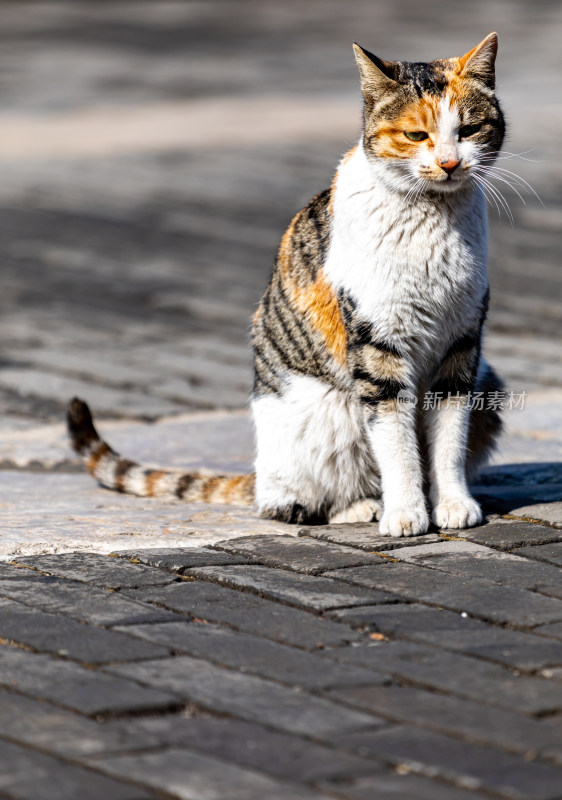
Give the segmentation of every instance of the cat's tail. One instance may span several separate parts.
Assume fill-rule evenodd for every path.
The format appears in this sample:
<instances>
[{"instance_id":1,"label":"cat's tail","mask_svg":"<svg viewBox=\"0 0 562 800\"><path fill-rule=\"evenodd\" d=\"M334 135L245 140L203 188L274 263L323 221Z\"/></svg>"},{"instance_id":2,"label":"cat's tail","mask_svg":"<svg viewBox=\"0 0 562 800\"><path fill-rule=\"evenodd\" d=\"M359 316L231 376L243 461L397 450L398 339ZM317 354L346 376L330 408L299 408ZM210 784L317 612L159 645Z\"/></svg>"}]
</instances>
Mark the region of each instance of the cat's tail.
<instances>
[{"instance_id":1,"label":"cat's tail","mask_svg":"<svg viewBox=\"0 0 562 800\"><path fill-rule=\"evenodd\" d=\"M69 404L67 412L68 429L73 449L82 456L89 473L105 487L121 492L142 496L181 499L194 502L201 502L252 505L255 498L255 474L233 475L202 475L196 472L184 473L148 468L120 456L100 437L94 426L90 410L84 401L74 397Z\"/></svg>"}]
</instances>

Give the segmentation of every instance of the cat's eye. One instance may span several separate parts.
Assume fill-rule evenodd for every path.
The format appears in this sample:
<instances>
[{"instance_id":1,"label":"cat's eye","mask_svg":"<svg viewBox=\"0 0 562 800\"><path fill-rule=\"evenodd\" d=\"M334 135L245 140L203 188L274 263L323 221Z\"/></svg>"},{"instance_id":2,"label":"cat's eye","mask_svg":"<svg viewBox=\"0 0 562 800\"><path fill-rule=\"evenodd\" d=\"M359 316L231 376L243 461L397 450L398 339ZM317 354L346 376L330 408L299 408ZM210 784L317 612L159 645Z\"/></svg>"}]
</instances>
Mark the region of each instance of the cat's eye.
<instances>
[{"instance_id":1,"label":"cat's eye","mask_svg":"<svg viewBox=\"0 0 562 800\"><path fill-rule=\"evenodd\" d=\"M410 132L404 131L404 135L409 139L416 142L424 140L428 138L428 134L424 131L420 131Z\"/></svg>"},{"instance_id":2,"label":"cat's eye","mask_svg":"<svg viewBox=\"0 0 562 800\"><path fill-rule=\"evenodd\" d=\"M459 139L467 138L473 135L479 131L482 126L481 123L477 123L473 124L464 126L459 129Z\"/></svg>"}]
</instances>

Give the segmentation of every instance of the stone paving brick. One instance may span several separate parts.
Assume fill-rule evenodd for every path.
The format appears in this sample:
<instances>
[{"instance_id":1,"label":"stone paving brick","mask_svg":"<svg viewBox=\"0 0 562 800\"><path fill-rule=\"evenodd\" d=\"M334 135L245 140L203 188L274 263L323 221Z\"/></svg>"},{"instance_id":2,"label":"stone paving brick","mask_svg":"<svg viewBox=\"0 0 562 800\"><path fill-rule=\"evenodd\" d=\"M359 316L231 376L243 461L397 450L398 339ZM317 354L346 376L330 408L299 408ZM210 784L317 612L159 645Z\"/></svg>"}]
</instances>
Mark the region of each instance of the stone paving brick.
<instances>
[{"instance_id":1,"label":"stone paving brick","mask_svg":"<svg viewBox=\"0 0 562 800\"><path fill-rule=\"evenodd\" d=\"M525 519L532 519L542 523L545 523L559 529L562 529L562 502L559 501L562 496L562 484L552 485L542 491L540 499L536 496L534 492L530 492L528 497L516 497L517 503L511 503L508 513L513 516ZM519 505L522 501L525 505Z\"/></svg>"},{"instance_id":2,"label":"stone paving brick","mask_svg":"<svg viewBox=\"0 0 562 800\"><path fill-rule=\"evenodd\" d=\"M369 646L358 646L326 651L325 657L377 670L399 680L404 680L415 685L436 690L519 713L532 715L550 713L562 710L562 687L550 680L513 674L499 666L469 657L408 642L371 642Z\"/></svg>"},{"instance_id":3,"label":"stone paving brick","mask_svg":"<svg viewBox=\"0 0 562 800\"><path fill-rule=\"evenodd\" d=\"M453 612L416 604L387 606L361 607L356 614L351 610L331 612L331 616L395 637L408 639L471 655L519 669L529 671L558 664L562 658L562 652L557 644L540 640L532 634L490 625L480 620L460 616Z\"/></svg>"},{"instance_id":4,"label":"stone paving brick","mask_svg":"<svg viewBox=\"0 0 562 800\"><path fill-rule=\"evenodd\" d=\"M207 566L248 563L250 559L233 555L208 548L149 548L151 549L128 551L124 552L118 551L112 555L129 560L133 563L138 563L172 572L180 573L189 568Z\"/></svg>"},{"instance_id":5,"label":"stone paving brick","mask_svg":"<svg viewBox=\"0 0 562 800\"><path fill-rule=\"evenodd\" d=\"M62 762L40 753L35 752L6 741L0 740L0 791L4 797L15 798L19 800L94 800L146 800L157 797L152 792L129 785L119 780L124 774L118 775L116 780L82 767Z\"/></svg>"},{"instance_id":6,"label":"stone paving brick","mask_svg":"<svg viewBox=\"0 0 562 800\"><path fill-rule=\"evenodd\" d=\"M24 567L19 567L10 563L0 563L0 581L14 580L21 580L29 570Z\"/></svg>"},{"instance_id":7,"label":"stone paving brick","mask_svg":"<svg viewBox=\"0 0 562 800\"><path fill-rule=\"evenodd\" d=\"M117 589L124 587L136 587L171 583L175 579L163 571L139 565L132 564L123 560L93 553L64 553L66 554L31 556L17 558L17 563L30 566L42 573L79 581L106 588Z\"/></svg>"},{"instance_id":8,"label":"stone paving brick","mask_svg":"<svg viewBox=\"0 0 562 800\"><path fill-rule=\"evenodd\" d=\"M511 550L527 545L536 545L545 543L562 541L562 531L550 527L519 521L498 520L478 527L462 531L462 538L467 540L503 550Z\"/></svg>"},{"instance_id":9,"label":"stone paving brick","mask_svg":"<svg viewBox=\"0 0 562 800\"><path fill-rule=\"evenodd\" d=\"M321 542L308 538L297 538L293 536L264 535L244 537L220 542L213 546L237 555L253 557L261 563L270 566L288 569L313 575L331 569L342 567L382 562L381 557L373 553L368 553L328 542Z\"/></svg>"},{"instance_id":10,"label":"stone paving brick","mask_svg":"<svg viewBox=\"0 0 562 800\"><path fill-rule=\"evenodd\" d=\"M517 550L517 554L542 561L545 561L558 566L562 566L562 541L534 546L529 546L523 547Z\"/></svg>"},{"instance_id":11,"label":"stone paving brick","mask_svg":"<svg viewBox=\"0 0 562 800\"><path fill-rule=\"evenodd\" d=\"M371 777L362 777L352 781L342 781L336 789L348 800L376 800L380 798L386 800L475 800L491 796L480 792L476 793L458 787L440 780L435 781L420 775L407 774L403 775L388 771ZM325 788L328 792L331 787L327 784L320 783L317 788Z\"/></svg>"},{"instance_id":12,"label":"stone paving brick","mask_svg":"<svg viewBox=\"0 0 562 800\"><path fill-rule=\"evenodd\" d=\"M299 529L298 537L308 537L344 546L356 548L370 552L401 548L442 541L438 534L429 534L413 537L396 538L379 535L377 523L364 524L360 523L318 526Z\"/></svg>"},{"instance_id":13,"label":"stone paving brick","mask_svg":"<svg viewBox=\"0 0 562 800\"><path fill-rule=\"evenodd\" d=\"M489 555L493 555L495 552L488 547L461 539L448 540L444 539L439 539L438 541L419 545L414 544L406 549L402 548L397 552L393 549L383 548L380 552L400 561L423 564L433 557L441 557L450 556L459 557L465 555L469 555L475 557ZM413 542L419 537L411 537Z\"/></svg>"},{"instance_id":14,"label":"stone paving brick","mask_svg":"<svg viewBox=\"0 0 562 800\"><path fill-rule=\"evenodd\" d=\"M241 718L287 732L302 734L320 739L340 731L358 730L372 727L379 722L377 718L269 681L226 669L222 669L203 661L186 656L177 656L173 659L138 662L134 664L119 665L106 668L110 673L127 677L148 685L156 685L180 695L187 700L214 712L232 714Z\"/></svg>"},{"instance_id":15,"label":"stone paving brick","mask_svg":"<svg viewBox=\"0 0 562 800\"><path fill-rule=\"evenodd\" d=\"M212 622L228 625L236 629L304 648L339 646L347 642L361 640L363 636L346 625L315 617L304 611L275 603L248 593L243 593L224 587L200 581L181 582L164 587L147 587L137 590L125 590L126 594L150 603L155 603L166 608Z\"/></svg>"},{"instance_id":16,"label":"stone paving brick","mask_svg":"<svg viewBox=\"0 0 562 800\"><path fill-rule=\"evenodd\" d=\"M111 775L133 774L136 780L157 790L163 791L180 800L219 800L224 797L230 800L311 800L330 800L326 795L289 782L281 782L249 769L239 767L194 751L182 749L170 749L163 752L123 756L97 761L96 766Z\"/></svg>"},{"instance_id":17,"label":"stone paving brick","mask_svg":"<svg viewBox=\"0 0 562 800\"><path fill-rule=\"evenodd\" d=\"M547 636L558 640L562 640L562 623L550 623L550 624L539 626L533 629L533 634Z\"/></svg>"},{"instance_id":18,"label":"stone paving brick","mask_svg":"<svg viewBox=\"0 0 562 800\"><path fill-rule=\"evenodd\" d=\"M70 580L44 576L29 570L20 570L19 577L8 580L0 580L0 596L12 598L26 605L65 615L72 618L98 625L106 626L160 622L178 619L178 615L132 599L112 591L100 589Z\"/></svg>"},{"instance_id":19,"label":"stone paving brick","mask_svg":"<svg viewBox=\"0 0 562 800\"><path fill-rule=\"evenodd\" d=\"M88 669L74 663L45 655L32 653L12 647L0 646L0 685L33 697L46 700L87 715L110 714L145 711L166 711L179 706L179 698L170 692L140 686L132 681Z\"/></svg>"},{"instance_id":20,"label":"stone paving brick","mask_svg":"<svg viewBox=\"0 0 562 800\"><path fill-rule=\"evenodd\" d=\"M187 570L185 574L234 588L254 591L263 596L305 609L321 612L330 609L370 604L398 602L398 598L387 592L371 590L347 586L339 581L328 578L294 573L284 570L278 570L265 566L250 565L242 566L205 567Z\"/></svg>"},{"instance_id":21,"label":"stone paving brick","mask_svg":"<svg viewBox=\"0 0 562 800\"><path fill-rule=\"evenodd\" d=\"M324 695L339 700L349 705L373 712L392 721L410 724L499 749L524 754L532 754L559 743L559 733L538 721L518 714L444 694L409 687L395 686L366 686L332 689Z\"/></svg>"},{"instance_id":22,"label":"stone paving brick","mask_svg":"<svg viewBox=\"0 0 562 800\"><path fill-rule=\"evenodd\" d=\"M439 545L409 548L398 552L387 552L402 561L418 564L440 570L466 578L474 578L518 587L543 591L552 585L560 585L562 575L556 566L531 561L514 554L501 552L469 542L459 541L449 541ZM544 545L550 548L557 545Z\"/></svg>"},{"instance_id":23,"label":"stone paving brick","mask_svg":"<svg viewBox=\"0 0 562 800\"><path fill-rule=\"evenodd\" d=\"M142 749L142 743L158 742L161 747L187 748L245 767L249 767L279 778L305 782L324 780L338 781L351 774L358 776L383 773L381 766L375 762L288 734L270 730L258 724L227 718L189 718L178 715L167 715L160 717L135 718L127 720L112 720L100 727L109 729L116 740L120 737L124 741L136 742L137 749Z\"/></svg>"},{"instance_id":24,"label":"stone paving brick","mask_svg":"<svg viewBox=\"0 0 562 800\"><path fill-rule=\"evenodd\" d=\"M555 735L556 739L556 744L543 750L541 756L553 761L557 765L562 766L562 715L557 715L554 717L549 717L541 721L541 724Z\"/></svg>"},{"instance_id":25,"label":"stone paving brick","mask_svg":"<svg viewBox=\"0 0 562 800\"><path fill-rule=\"evenodd\" d=\"M0 638L20 643L39 651L61 655L75 660L96 664L160 657L170 654L169 648L146 642L142 646L138 639L119 632L96 627L59 615L46 613L0 597Z\"/></svg>"},{"instance_id":26,"label":"stone paving brick","mask_svg":"<svg viewBox=\"0 0 562 800\"><path fill-rule=\"evenodd\" d=\"M112 719L103 723L40 700L31 698L0 688L0 731L9 732L10 740L51 753L73 758L84 758L105 753L111 755L123 751L161 747L176 740L144 728L142 723L145 718L137 716L123 719ZM167 714L160 718L151 716L146 719L169 720L178 716Z\"/></svg>"},{"instance_id":27,"label":"stone paving brick","mask_svg":"<svg viewBox=\"0 0 562 800\"><path fill-rule=\"evenodd\" d=\"M185 622L131 626L122 629L126 632L173 649L177 653L184 653L251 674L310 689L317 689L333 686L346 686L389 683L389 679L370 671L337 664L328 665L327 661L318 655L290 647L255 636L208 623Z\"/></svg>"},{"instance_id":28,"label":"stone paving brick","mask_svg":"<svg viewBox=\"0 0 562 800\"><path fill-rule=\"evenodd\" d=\"M342 734L341 745L388 760L395 764L406 765L416 772L427 772L454 781L462 780L464 785L473 789L483 789L514 800L554 800L560 796L560 771L548 765L529 761L517 756L459 741L428 731L397 726L393 729L377 732L350 734Z\"/></svg>"},{"instance_id":29,"label":"stone paving brick","mask_svg":"<svg viewBox=\"0 0 562 800\"><path fill-rule=\"evenodd\" d=\"M515 627L530 627L544 623L562 620L562 601L556 598L548 597L515 587L494 585L483 580L469 579L404 563L389 563L383 565L346 568L326 573L326 577L338 578L354 584L390 592L409 600L426 602L496 622L507 623Z\"/></svg>"}]
</instances>

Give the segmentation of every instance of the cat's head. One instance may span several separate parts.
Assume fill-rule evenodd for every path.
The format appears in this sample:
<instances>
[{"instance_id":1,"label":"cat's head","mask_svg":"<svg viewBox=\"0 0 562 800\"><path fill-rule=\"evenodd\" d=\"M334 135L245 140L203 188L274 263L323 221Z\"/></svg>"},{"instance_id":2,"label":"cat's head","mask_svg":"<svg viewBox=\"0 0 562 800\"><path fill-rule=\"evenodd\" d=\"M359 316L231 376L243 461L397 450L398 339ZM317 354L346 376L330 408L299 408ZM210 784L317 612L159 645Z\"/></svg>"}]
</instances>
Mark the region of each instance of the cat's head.
<instances>
[{"instance_id":1,"label":"cat's head","mask_svg":"<svg viewBox=\"0 0 562 800\"><path fill-rule=\"evenodd\" d=\"M495 61L497 50L497 33L491 33L478 45L463 56L424 63L384 61L354 43L354 48L364 96L364 121L363 144L368 159L387 168L400 187L407 191L417 179L424 190L446 192L455 191L470 184L471 171L481 163L490 165L501 147L505 130L504 119L495 94Z\"/></svg>"}]
</instances>

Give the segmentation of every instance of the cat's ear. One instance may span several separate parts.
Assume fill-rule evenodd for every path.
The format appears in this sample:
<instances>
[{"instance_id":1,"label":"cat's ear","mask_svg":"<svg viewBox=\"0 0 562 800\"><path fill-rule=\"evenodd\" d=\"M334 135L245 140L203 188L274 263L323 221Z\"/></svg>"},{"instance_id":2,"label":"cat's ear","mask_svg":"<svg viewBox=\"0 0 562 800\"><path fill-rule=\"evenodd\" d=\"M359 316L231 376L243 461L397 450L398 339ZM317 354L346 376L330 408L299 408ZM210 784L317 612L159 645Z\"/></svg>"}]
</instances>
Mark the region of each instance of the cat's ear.
<instances>
[{"instance_id":1,"label":"cat's ear","mask_svg":"<svg viewBox=\"0 0 562 800\"><path fill-rule=\"evenodd\" d=\"M354 42L353 46L355 57L360 74L362 90L365 95L374 96L379 96L387 92L398 88L398 84L391 76L391 66Z\"/></svg>"},{"instance_id":2,"label":"cat's ear","mask_svg":"<svg viewBox=\"0 0 562 800\"><path fill-rule=\"evenodd\" d=\"M473 77L493 89L495 86L495 63L498 46L498 37L496 32L492 32L477 46L460 58L462 74L465 76Z\"/></svg>"}]
</instances>

